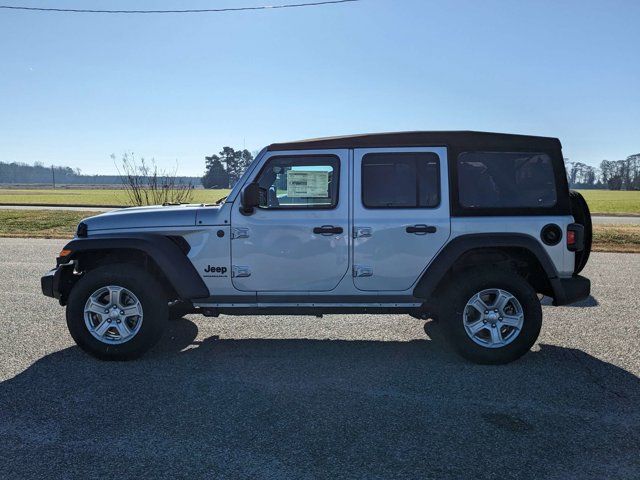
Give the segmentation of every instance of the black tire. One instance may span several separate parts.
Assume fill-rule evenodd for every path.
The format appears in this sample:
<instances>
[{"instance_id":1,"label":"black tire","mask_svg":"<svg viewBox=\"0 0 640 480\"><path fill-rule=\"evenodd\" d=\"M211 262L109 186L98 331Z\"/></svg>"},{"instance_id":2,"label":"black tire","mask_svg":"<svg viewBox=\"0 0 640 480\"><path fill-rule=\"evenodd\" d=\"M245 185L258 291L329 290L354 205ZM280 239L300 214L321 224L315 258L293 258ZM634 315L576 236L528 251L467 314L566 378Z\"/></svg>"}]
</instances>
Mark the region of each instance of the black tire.
<instances>
[{"instance_id":1,"label":"black tire","mask_svg":"<svg viewBox=\"0 0 640 480\"><path fill-rule=\"evenodd\" d=\"M590 211L587 203L583 196L578 191L570 190L571 213L576 223L581 224L584 228L585 239L584 240L584 249L579 252L575 252L575 260L574 273L577 274L581 272L586 265L589 258L592 246L592 221Z\"/></svg>"},{"instance_id":2,"label":"black tire","mask_svg":"<svg viewBox=\"0 0 640 480\"><path fill-rule=\"evenodd\" d=\"M529 351L537 339L541 328L542 320L542 311L540 302L535 291L528 282L516 273L496 269L489 272L474 270L464 272L450 282L443 290L442 295L439 299L442 306L441 322L448 340L459 354L472 362L482 364L504 364L514 361ZM493 288L505 290L515 297L521 305L524 316L524 321L519 334L507 345L497 348L488 348L474 342L467 333L464 326L463 313L468 301L476 294L484 290Z\"/></svg>"},{"instance_id":3,"label":"black tire","mask_svg":"<svg viewBox=\"0 0 640 480\"><path fill-rule=\"evenodd\" d=\"M168 316L168 306L166 298L158 298L157 292L163 292L162 287L152 275L139 267L128 264L113 264L91 270L82 276L74 286L69 297L66 312L67 325L71 335L79 347L93 356L105 360L127 360L137 358L156 344L161 337L167 324ZM84 319L84 310L85 304L90 296L99 289L109 285L117 285L125 288L134 294L141 303L143 311L143 319L140 329L134 337L124 343L115 345L102 342L96 338L89 332Z\"/></svg>"}]
</instances>

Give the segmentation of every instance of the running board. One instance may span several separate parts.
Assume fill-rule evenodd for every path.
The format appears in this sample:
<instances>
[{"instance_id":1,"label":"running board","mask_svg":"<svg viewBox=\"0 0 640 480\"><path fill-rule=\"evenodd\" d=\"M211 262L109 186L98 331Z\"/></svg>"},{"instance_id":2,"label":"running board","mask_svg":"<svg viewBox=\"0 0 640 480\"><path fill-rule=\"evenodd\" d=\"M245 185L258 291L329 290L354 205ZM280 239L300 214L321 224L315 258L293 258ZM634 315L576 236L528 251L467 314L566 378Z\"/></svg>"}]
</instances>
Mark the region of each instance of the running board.
<instances>
[{"instance_id":1,"label":"running board","mask_svg":"<svg viewBox=\"0 0 640 480\"><path fill-rule=\"evenodd\" d=\"M321 303L280 304L266 303L239 303L235 304L231 303L196 304L201 313L209 317L216 317L221 314L230 315L307 315L321 318L323 314L383 314L414 313L422 308L422 303L367 303L355 304Z\"/></svg>"},{"instance_id":2,"label":"running board","mask_svg":"<svg viewBox=\"0 0 640 480\"><path fill-rule=\"evenodd\" d=\"M201 303L193 302L194 306L202 308L269 308L273 307L278 308L322 308L326 307L335 308L419 308L423 303L404 303L400 302L396 303L327 303L323 302L303 303L213 303Z\"/></svg>"}]
</instances>

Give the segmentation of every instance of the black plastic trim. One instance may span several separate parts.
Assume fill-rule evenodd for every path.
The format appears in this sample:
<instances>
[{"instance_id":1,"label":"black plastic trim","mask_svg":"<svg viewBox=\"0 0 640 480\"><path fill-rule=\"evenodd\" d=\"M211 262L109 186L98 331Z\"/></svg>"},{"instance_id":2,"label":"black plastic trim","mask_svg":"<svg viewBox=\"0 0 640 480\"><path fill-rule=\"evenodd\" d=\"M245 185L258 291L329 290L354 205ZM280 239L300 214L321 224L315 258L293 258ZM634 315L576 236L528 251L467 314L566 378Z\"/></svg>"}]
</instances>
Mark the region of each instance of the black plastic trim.
<instances>
[{"instance_id":1,"label":"black plastic trim","mask_svg":"<svg viewBox=\"0 0 640 480\"><path fill-rule=\"evenodd\" d=\"M44 295L52 298L56 298L54 288L55 276L59 274L57 269L52 269L43 276L41 278L41 288Z\"/></svg>"},{"instance_id":2,"label":"black plastic trim","mask_svg":"<svg viewBox=\"0 0 640 480\"><path fill-rule=\"evenodd\" d=\"M66 298L64 298L63 291L66 283L69 279L68 275L73 273L74 263L62 263L58 262L57 267L51 270L41 277L41 287L43 295L60 300L61 305L66 304Z\"/></svg>"},{"instance_id":3,"label":"black plastic trim","mask_svg":"<svg viewBox=\"0 0 640 480\"><path fill-rule=\"evenodd\" d=\"M191 249L191 246L187 240L183 237L178 235L174 235L170 236L166 236L177 245L186 256L190 251ZM224 237L224 233L223 231L223 235ZM220 237L220 235L217 236Z\"/></svg>"},{"instance_id":4,"label":"black plastic trim","mask_svg":"<svg viewBox=\"0 0 640 480\"><path fill-rule=\"evenodd\" d=\"M491 233L489 234L472 234L459 236L449 242L429 265L414 289L413 293L416 298L428 299L450 268L465 252L479 248L517 247L527 249L535 255L551 282L555 295L563 295L558 289L562 287L558 281L558 273L551 259L538 240L527 234L505 234Z\"/></svg>"},{"instance_id":5,"label":"black plastic trim","mask_svg":"<svg viewBox=\"0 0 640 480\"><path fill-rule=\"evenodd\" d=\"M294 306L280 307L271 307L267 306L255 307L224 307L207 309L218 314L233 315L299 315L320 316L326 314L399 314L397 313L407 314L419 311L419 309L410 307L348 307L350 306L338 307L319 306L313 307L298 307Z\"/></svg>"},{"instance_id":6,"label":"black plastic trim","mask_svg":"<svg viewBox=\"0 0 640 480\"><path fill-rule=\"evenodd\" d=\"M78 253L105 250L136 250L144 253L151 257L169 281L182 300L205 298L211 294L191 262L176 243L164 235L143 233L137 234L128 234L116 234L96 235L85 238L77 238L68 243L64 248L72 251L68 259L74 259Z\"/></svg>"},{"instance_id":7,"label":"black plastic trim","mask_svg":"<svg viewBox=\"0 0 640 480\"><path fill-rule=\"evenodd\" d=\"M589 297L590 293L590 280L579 275L573 275L572 277L559 279L559 290L554 299L553 305L558 306L572 304L585 299Z\"/></svg>"}]
</instances>

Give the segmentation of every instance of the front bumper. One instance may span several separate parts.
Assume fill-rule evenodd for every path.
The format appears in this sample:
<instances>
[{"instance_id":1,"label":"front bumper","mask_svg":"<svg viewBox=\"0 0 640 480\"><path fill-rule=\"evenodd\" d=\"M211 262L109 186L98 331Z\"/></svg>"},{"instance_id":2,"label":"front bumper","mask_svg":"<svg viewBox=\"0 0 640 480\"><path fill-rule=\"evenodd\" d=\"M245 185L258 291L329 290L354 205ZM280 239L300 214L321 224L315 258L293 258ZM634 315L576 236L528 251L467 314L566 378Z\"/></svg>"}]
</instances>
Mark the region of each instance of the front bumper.
<instances>
[{"instance_id":1,"label":"front bumper","mask_svg":"<svg viewBox=\"0 0 640 480\"><path fill-rule=\"evenodd\" d=\"M557 306L564 305L568 305L588 298L590 294L590 279L578 275L574 275L569 278L559 278L554 281L554 300L553 304Z\"/></svg>"},{"instance_id":2,"label":"front bumper","mask_svg":"<svg viewBox=\"0 0 640 480\"><path fill-rule=\"evenodd\" d=\"M45 275L41 277L41 285L42 293L46 296L58 299L60 298L60 284L61 276L62 272L60 267L48 271Z\"/></svg>"},{"instance_id":3,"label":"front bumper","mask_svg":"<svg viewBox=\"0 0 640 480\"><path fill-rule=\"evenodd\" d=\"M73 273L75 265L75 261L69 261L61 256L56 259L57 267L51 270L41 277L41 285L42 293L46 296L58 299L63 306L66 303L65 292L68 292L73 282Z\"/></svg>"}]
</instances>

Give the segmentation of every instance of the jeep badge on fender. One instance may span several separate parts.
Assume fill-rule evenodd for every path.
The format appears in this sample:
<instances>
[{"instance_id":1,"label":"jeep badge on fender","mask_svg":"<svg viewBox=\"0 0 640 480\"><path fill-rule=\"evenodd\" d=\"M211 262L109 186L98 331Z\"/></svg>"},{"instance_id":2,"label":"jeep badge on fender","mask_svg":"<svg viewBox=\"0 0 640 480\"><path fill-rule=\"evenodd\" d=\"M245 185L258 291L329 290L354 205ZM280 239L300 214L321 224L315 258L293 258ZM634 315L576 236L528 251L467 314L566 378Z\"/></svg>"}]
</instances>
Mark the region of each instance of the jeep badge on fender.
<instances>
[{"instance_id":1,"label":"jeep badge on fender","mask_svg":"<svg viewBox=\"0 0 640 480\"><path fill-rule=\"evenodd\" d=\"M504 364L522 356L536 343L542 324L541 296L551 297L554 305L566 305L589 297L590 281L579 275L589 257L592 236L591 215L581 194L569 190L560 142L557 138L478 132L422 132L416 131L324 138L269 145L258 154L226 198L217 204L172 205L112 211L82 220L75 238L62 248L55 268L41 278L42 291L66 306L67 327L77 344L92 355L106 359L126 359L140 356L159 340L169 320L187 314L256 314L318 315L331 314L406 314L420 319L439 318L441 327L461 356L478 363Z\"/></svg>"},{"instance_id":2,"label":"jeep badge on fender","mask_svg":"<svg viewBox=\"0 0 640 480\"><path fill-rule=\"evenodd\" d=\"M228 270L227 267L226 267L207 265L207 266L204 270L205 273L219 274L222 276L224 276Z\"/></svg>"}]
</instances>

